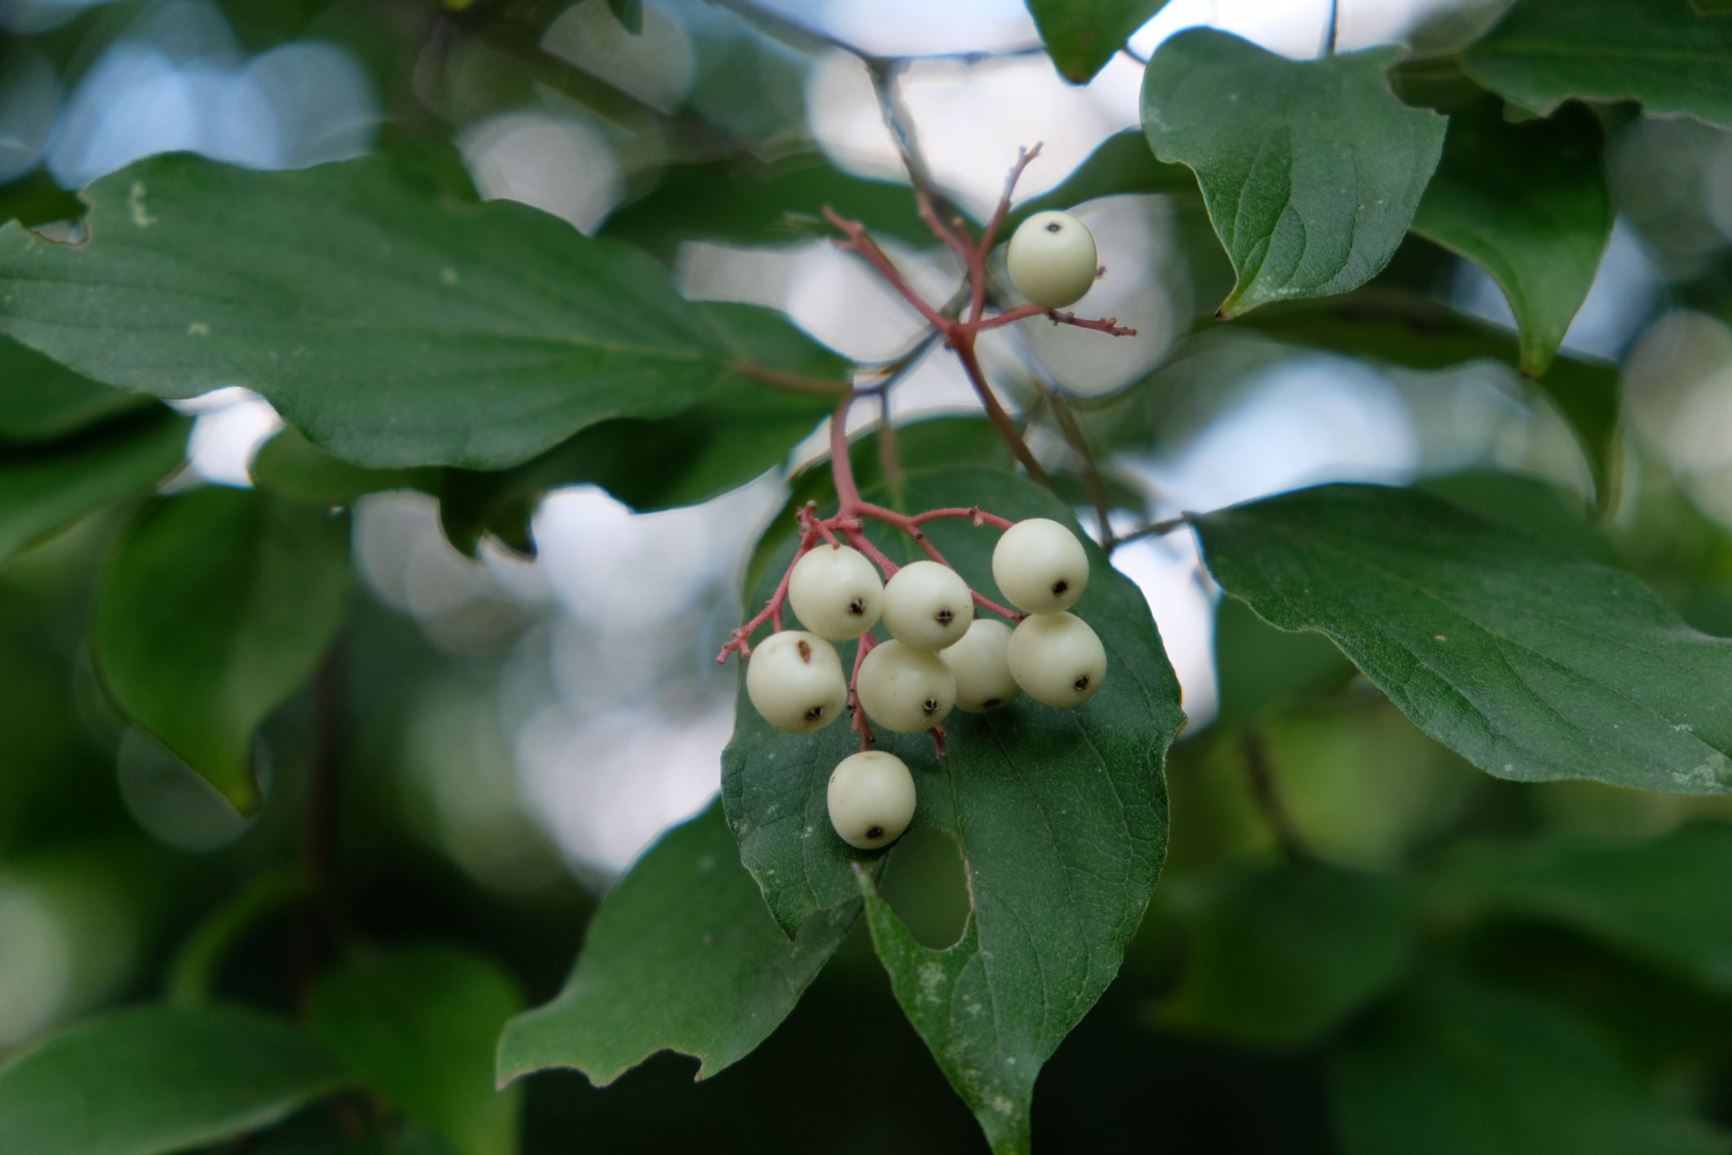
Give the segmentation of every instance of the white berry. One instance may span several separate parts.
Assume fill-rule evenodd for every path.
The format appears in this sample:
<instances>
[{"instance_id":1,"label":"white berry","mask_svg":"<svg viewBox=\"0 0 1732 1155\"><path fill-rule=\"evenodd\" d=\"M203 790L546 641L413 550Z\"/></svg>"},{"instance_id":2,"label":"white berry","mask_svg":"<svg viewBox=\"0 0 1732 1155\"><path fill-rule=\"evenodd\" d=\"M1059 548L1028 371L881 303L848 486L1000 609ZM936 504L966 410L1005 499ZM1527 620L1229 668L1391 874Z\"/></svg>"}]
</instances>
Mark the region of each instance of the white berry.
<instances>
[{"instance_id":1,"label":"white berry","mask_svg":"<svg viewBox=\"0 0 1732 1155\"><path fill-rule=\"evenodd\" d=\"M752 650L746 669L746 686L749 699L762 717L775 727L794 733L811 733L840 718L846 708L847 688L839 657L830 642L806 631L786 630L773 634Z\"/></svg>"},{"instance_id":2,"label":"white berry","mask_svg":"<svg viewBox=\"0 0 1732 1155\"><path fill-rule=\"evenodd\" d=\"M808 630L824 638L838 641L856 638L870 630L877 622L883 609L884 587L876 569L864 555L847 546L820 544L803 556L793 568L788 588L788 600L795 614Z\"/></svg>"},{"instance_id":3,"label":"white berry","mask_svg":"<svg viewBox=\"0 0 1732 1155\"><path fill-rule=\"evenodd\" d=\"M973 618L973 603L968 585L955 570L932 561L916 561L901 568L886 585L883 619L893 637L907 646L920 650L933 651L943 649L961 639Z\"/></svg>"},{"instance_id":4,"label":"white berry","mask_svg":"<svg viewBox=\"0 0 1732 1155\"><path fill-rule=\"evenodd\" d=\"M1019 686L1033 698L1049 706L1068 708L1078 706L1097 691L1106 675L1107 659L1102 643L1089 625L1073 613L1033 614L1016 626L1008 646L1009 669Z\"/></svg>"},{"instance_id":5,"label":"white berry","mask_svg":"<svg viewBox=\"0 0 1732 1155\"><path fill-rule=\"evenodd\" d=\"M1011 629L1000 621L982 618L974 621L960 642L940 652L939 657L950 670L956 681L956 706L966 712L981 713L994 709L1015 699L1021 691L1010 673L1007 651L1012 634Z\"/></svg>"},{"instance_id":6,"label":"white berry","mask_svg":"<svg viewBox=\"0 0 1732 1155\"><path fill-rule=\"evenodd\" d=\"M895 841L909 826L916 806L916 788L911 774L905 763L893 754L880 751L863 751L850 756L837 765L829 779L827 791L827 807L832 824L838 835L851 846L861 849L876 849Z\"/></svg>"},{"instance_id":7,"label":"white berry","mask_svg":"<svg viewBox=\"0 0 1732 1155\"><path fill-rule=\"evenodd\" d=\"M860 666L857 684L859 703L872 721L892 731L903 733L923 732L941 723L954 706L957 692L956 679L935 653L915 649L893 640L878 644L866 657Z\"/></svg>"},{"instance_id":8,"label":"white berry","mask_svg":"<svg viewBox=\"0 0 1732 1155\"><path fill-rule=\"evenodd\" d=\"M1032 215L1018 227L1010 242L1007 257L1009 275L1017 291L1031 302L1049 309L1063 308L1080 300L1095 282L1097 270L1097 249L1091 232L1079 218L1066 212L1046 211Z\"/></svg>"},{"instance_id":9,"label":"white berry","mask_svg":"<svg viewBox=\"0 0 1732 1155\"><path fill-rule=\"evenodd\" d=\"M1068 609L1080 598L1089 581L1089 561L1082 544L1068 528L1050 519L1037 518L1020 521L1004 532L995 548L992 560L993 578L1010 603L1029 613L1052 613Z\"/></svg>"}]
</instances>

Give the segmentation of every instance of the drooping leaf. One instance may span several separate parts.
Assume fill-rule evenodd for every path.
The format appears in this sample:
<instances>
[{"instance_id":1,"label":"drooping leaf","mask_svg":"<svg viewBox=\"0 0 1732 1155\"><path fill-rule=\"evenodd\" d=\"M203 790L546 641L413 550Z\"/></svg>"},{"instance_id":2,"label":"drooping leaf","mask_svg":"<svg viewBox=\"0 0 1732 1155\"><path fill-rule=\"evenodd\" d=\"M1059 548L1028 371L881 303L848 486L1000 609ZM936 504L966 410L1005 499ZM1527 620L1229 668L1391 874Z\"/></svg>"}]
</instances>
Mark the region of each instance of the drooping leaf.
<instances>
[{"instance_id":1,"label":"drooping leaf","mask_svg":"<svg viewBox=\"0 0 1732 1155\"><path fill-rule=\"evenodd\" d=\"M1177 886L1171 904L1187 950L1185 968L1179 986L1158 1010L1166 1025L1251 1045L1288 1046L1307 1044L1333 1031L1387 990L1410 961L1416 944L1420 908L1415 895L1394 879L1316 864L1227 869Z\"/></svg>"},{"instance_id":2,"label":"drooping leaf","mask_svg":"<svg viewBox=\"0 0 1732 1155\"><path fill-rule=\"evenodd\" d=\"M1344 1150L1349 1155L1572 1155L1724 1155L1728 1140L1644 1083L1592 1021L1531 997L1447 975L1417 984L1374 1026L1344 1048L1333 1066L1334 1104Z\"/></svg>"},{"instance_id":3,"label":"drooping leaf","mask_svg":"<svg viewBox=\"0 0 1732 1155\"><path fill-rule=\"evenodd\" d=\"M455 948L419 946L376 957L358 957L323 976L307 1004L307 1029L361 1083L411 1120L426 1125L444 1138L455 1155L508 1155L516 1151L520 1094L494 1088L493 1053L501 1029L523 1003L513 979L491 960Z\"/></svg>"},{"instance_id":4,"label":"drooping leaf","mask_svg":"<svg viewBox=\"0 0 1732 1155\"><path fill-rule=\"evenodd\" d=\"M1732 697L1732 642L1690 630L1652 591L1627 574L1414 491L1359 485L1328 485L1193 517L1211 571L1224 588L1278 628L1324 632L1419 728L1495 776L1523 781L1586 778L1637 788L1692 794L1732 792Z\"/></svg>"},{"instance_id":5,"label":"drooping leaf","mask_svg":"<svg viewBox=\"0 0 1732 1155\"><path fill-rule=\"evenodd\" d=\"M699 1059L699 1079L718 1073L753 1051L784 1019L834 951L858 914L851 903L811 917L792 940L776 925L740 859L718 802L695 818L665 834L601 902L567 986L554 1001L517 1017L507 1026L499 1046L498 1077L502 1085L529 1072L559 1067L580 1069L595 1085L604 1086L660 1050L674 1050Z\"/></svg>"},{"instance_id":6,"label":"drooping leaf","mask_svg":"<svg viewBox=\"0 0 1732 1155\"><path fill-rule=\"evenodd\" d=\"M1702 823L1649 842L1633 844L1575 839L1470 849L1453 858L1434 885L1434 899L1448 904L1490 910L1562 924L1642 958L1681 972L1712 988L1732 992L1732 890L1717 883L1732 871L1732 826Z\"/></svg>"},{"instance_id":7,"label":"drooping leaf","mask_svg":"<svg viewBox=\"0 0 1732 1155\"><path fill-rule=\"evenodd\" d=\"M216 1006L200 1008L141 1008L119 1011L78 1025L45 1041L0 1070L0 1149L21 1155L147 1155L180 1151L262 1128L341 1085L345 1078L334 1062L302 1034L282 1022L250 1010Z\"/></svg>"},{"instance_id":8,"label":"drooping leaf","mask_svg":"<svg viewBox=\"0 0 1732 1155\"><path fill-rule=\"evenodd\" d=\"M1592 283L1611 232L1613 211L1603 169L1603 131L1597 117L1578 105L1542 122L1509 123L1495 101L1483 101L1452 113L1442 160L1413 221L1414 231L1480 265L1496 280L1508 298L1520 328L1520 369L1536 378L1546 372Z\"/></svg>"},{"instance_id":9,"label":"drooping leaf","mask_svg":"<svg viewBox=\"0 0 1732 1155\"><path fill-rule=\"evenodd\" d=\"M754 329L789 331L786 321L767 310L728 310L728 321L676 294L666 269L631 247L584 237L556 218L514 202L480 203L453 190L449 172L430 161L382 155L290 172L255 172L185 155L153 157L96 182L87 190L92 238L82 247L54 244L14 224L0 230L0 330L105 384L178 398L237 383L254 388L318 446L357 464L380 467L447 465L493 469L519 463L606 418L670 416L703 401L731 381L760 341L734 332L748 313Z\"/></svg>"},{"instance_id":10,"label":"drooping leaf","mask_svg":"<svg viewBox=\"0 0 1732 1155\"><path fill-rule=\"evenodd\" d=\"M1696 11L1688 0L1518 0L1501 20L1463 53L1463 66L1473 79L1524 109L1546 116L1568 99L1632 100L1657 117L1683 115L1732 128L1732 88L1725 81L1732 64L1732 20Z\"/></svg>"},{"instance_id":11,"label":"drooping leaf","mask_svg":"<svg viewBox=\"0 0 1732 1155\"><path fill-rule=\"evenodd\" d=\"M1007 217L999 239L1007 240L1017 225L1035 213L1052 209L1065 210L1091 200L1121 195L1194 194L1198 188L1194 174L1183 165L1164 163L1155 159L1142 132L1127 128L1110 136L1056 187L1017 205Z\"/></svg>"},{"instance_id":12,"label":"drooping leaf","mask_svg":"<svg viewBox=\"0 0 1732 1155\"><path fill-rule=\"evenodd\" d=\"M239 490L202 489L158 502L122 538L103 578L93 639L96 665L120 713L156 737L244 813L259 800L252 765L254 730L314 669L341 622L348 590L346 522L313 507Z\"/></svg>"},{"instance_id":13,"label":"drooping leaf","mask_svg":"<svg viewBox=\"0 0 1732 1155\"><path fill-rule=\"evenodd\" d=\"M1273 301L1340 294L1365 284L1388 263L1406 232L1442 151L1446 119L1430 111L1405 106L1391 93L1385 74L1395 50L1381 49L1312 61L1292 62L1232 35L1209 29L1193 29L1176 35L1159 48L1146 71L1141 103L1143 128L1157 158L1195 169L1212 224L1234 266L1237 283L1220 308L1221 317L1234 317Z\"/></svg>"},{"instance_id":14,"label":"drooping leaf","mask_svg":"<svg viewBox=\"0 0 1732 1155\"><path fill-rule=\"evenodd\" d=\"M16 342L0 337L0 442L35 443L66 437L114 416L147 407L151 403L145 398L101 385Z\"/></svg>"},{"instance_id":15,"label":"drooping leaf","mask_svg":"<svg viewBox=\"0 0 1732 1155\"><path fill-rule=\"evenodd\" d=\"M905 184L847 174L823 157L809 152L766 162L751 158L696 162L663 169L658 184L646 194L615 209L603 224L599 235L632 243L659 255L670 256L680 241L690 239L742 245L788 244L834 235L821 213L827 205L846 217L862 221L877 235L924 247L938 243L919 216L913 191Z\"/></svg>"},{"instance_id":16,"label":"drooping leaf","mask_svg":"<svg viewBox=\"0 0 1732 1155\"><path fill-rule=\"evenodd\" d=\"M1057 70L1070 81L1080 84L1091 80L1125 44L1131 36L1165 6L1166 0L1024 0Z\"/></svg>"},{"instance_id":17,"label":"drooping leaf","mask_svg":"<svg viewBox=\"0 0 1732 1155\"><path fill-rule=\"evenodd\" d=\"M153 411L123 417L68 439L40 446L0 448L0 565L23 548L40 541L109 503L148 491L181 466L190 422L157 405Z\"/></svg>"},{"instance_id":18,"label":"drooping leaf","mask_svg":"<svg viewBox=\"0 0 1732 1155\"><path fill-rule=\"evenodd\" d=\"M1442 370L1486 359L1515 367L1521 362L1518 341L1508 331L1427 302L1370 292L1336 302L1302 304L1270 310L1244 323L1288 343L1376 360L1418 371ZM1596 500L1601 508L1610 508L1617 492L1621 395L1619 372L1615 365L1565 354L1554 359L1544 378L1524 378L1525 387L1545 398L1556 409L1578 441L1595 484Z\"/></svg>"},{"instance_id":19,"label":"drooping leaf","mask_svg":"<svg viewBox=\"0 0 1732 1155\"><path fill-rule=\"evenodd\" d=\"M859 742L843 723L801 738L770 729L741 695L735 735L723 758L723 798L744 859L781 925L791 929L863 895L873 940L900 1004L999 1152L1026 1150L1030 1097L1040 1067L1109 983L1147 904L1166 844L1164 755L1181 722L1177 685L1141 593L1091 548L1092 582L1074 612L1091 622L1107 648L1110 672L1098 693L1078 711L1056 711L1025 700L987 715L950 715L945 758L935 758L930 738L879 733L879 746L909 763L919 791L914 825L943 832L957 840L969 881L972 909L961 941L942 951L922 946L876 893L872 866L884 856L852 850L833 835L824 795L830 772ZM999 471L957 468L909 475L900 496L906 509L980 505L1012 520L1041 515L1074 524L1063 504L1031 483ZM927 525L932 541L977 589L996 594L988 578L996 532L958 520ZM767 596L781 572L773 565L758 583L755 598ZM901 557L904 545L884 538L883 548Z\"/></svg>"},{"instance_id":20,"label":"drooping leaf","mask_svg":"<svg viewBox=\"0 0 1732 1155\"><path fill-rule=\"evenodd\" d=\"M595 483L638 511L645 512L701 503L785 465L792 451L834 407L845 388L846 364L838 355L783 328L765 330L752 324L760 313L744 305L711 305L718 319L729 324L758 360L775 360L812 382L835 381L836 394L780 388L760 381L733 380L708 401L679 416L653 420L623 419L597 424L523 465L497 472L449 471L439 490L446 533L459 548L471 553L483 533L490 532L518 548L531 549L527 521L548 489Z\"/></svg>"},{"instance_id":21,"label":"drooping leaf","mask_svg":"<svg viewBox=\"0 0 1732 1155\"><path fill-rule=\"evenodd\" d=\"M320 449L291 427L285 427L270 439L257 453L249 470L255 485L267 492L304 501L334 506L348 505L366 494L407 489L438 494L442 472L432 468L379 469L355 465Z\"/></svg>"}]
</instances>

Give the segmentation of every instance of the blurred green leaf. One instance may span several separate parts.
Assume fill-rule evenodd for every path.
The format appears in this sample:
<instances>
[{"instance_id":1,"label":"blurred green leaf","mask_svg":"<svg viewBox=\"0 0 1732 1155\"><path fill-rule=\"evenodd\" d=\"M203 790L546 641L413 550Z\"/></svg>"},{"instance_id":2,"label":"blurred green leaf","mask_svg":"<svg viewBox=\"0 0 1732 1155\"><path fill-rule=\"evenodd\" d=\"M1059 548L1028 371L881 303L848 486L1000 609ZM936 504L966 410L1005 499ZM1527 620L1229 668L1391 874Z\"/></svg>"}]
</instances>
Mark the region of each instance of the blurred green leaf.
<instances>
[{"instance_id":1,"label":"blurred green leaf","mask_svg":"<svg viewBox=\"0 0 1732 1155\"><path fill-rule=\"evenodd\" d=\"M1233 598L1221 598L1215 607L1214 646L1219 706L1213 729L1230 734L1253 726L1275 712L1347 682L1355 669L1332 642L1315 634L1285 632L1268 625L1244 603Z\"/></svg>"},{"instance_id":2,"label":"blurred green leaf","mask_svg":"<svg viewBox=\"0 0 1732 1155\"><path fill-rule=\"evenodd\" d=\"M578 1068L597 1086L609 1084L656 1052L670 1049L699 1058L698 1079L718 1073L754 1050L786 1017L853 924L858 910L851 903L811 918L792 940L777 927L740 858L718 802L695 818L663 835L604 899L589 928L574 971L558 998L511 1021L499 1043L498 1078L503 1083L534 1071L557 1067Z\"/></svg>"},{"instance_id":3,"label":"blurred green leaf","mask_svg":"<svg viewBox=\"0 0 1732 1155\"><path fill-rule=\"evenodd\" d=\"M332 506L350 505L369 493L409 489L437 495L443 474L434 468L377 469L356 465L330 454L314 445L292 427L284 427L259 450L249 470L255 485L263 491L303 501Z\"/></svg>"},{"instance_id":4,"label":"blurred green leaf","mask_svg":"<svg viewBox=\"0 0 1732 1155\"><path fill-rule=\"evenodd\" d=\"M1416 946L1419 906L1415 894L1393 879L1319 864L1282 864L1253 868L1231 867L1176 883L1167 894L1186 946L1186 964L1178 987L1157 1009L1161 1024L1250 1045L1287 1047L1307 1044L1331 1033L1386 991L1407 967Z\"/></svg>"},{"instance_id":5,"label":"blurred green leaf","mask_svg":"<svg viewBox=\"0 0 1732 1155\"><path fill-rule=\"evenodd\" d=\"M259 793L252 773L253 731L313 671L342 621L348 589L346 522L317 509L239 490L202 489L158 502L131 528L108 565L99 596L93 640L97 667L116 706L128 719L154 735L244 813L256 807Z\"/></svg>"},{"instance_id":6,"label":"blurred green leaf","mask_svg":"<svg viewBox=\"0 0 1732 1155\"><path fill-rule=\"evenodd\" d=\"M601 226L601 236L626 241L668 258L682 240L697 239L740 245L788 244L831 236L834 232L821 216L826 205L846 217L864 222L875 234L924 248L938 243L918 215L913 190L906 184L851 175L835 167L822 154L803 153L767 162L748 157L677 165L662 170L658 184L646 194L615 209Z\"/></svg>"},{"instance_id":7,"label":"blurred green leaf","mask_svg":"<svg viewBox=\"0 0 1732 1155\"><path fill-rule=\"evenodd\" d=\"M1105 66L1133 34L1165 6L1166 0L1024 0L1057 69L1066 79L1078 84L1087 83Z\"/></svg>"},{"instance_id":8,"label":"blurred green leaf","mask_svg":"<svg viewBox=\"0 0 1732 1155\"><path fill-rule=\"evenodd\" d=\"M35 443L65 437L106 419L151 405L148 399L97 384L37 352L8 339L0 337L0 442Z\"/></svg>"},{"instance_id":9,"label":"blurred green leaf","mask_svg":"<svg viewBox=\"0 0 1732 1155\"><path fill-rule=\"evenodd\" d=\"M1334 1065L1334 1103L1344 1149L1349 1155L1576 1155L1723 1155L1729 1141L1643 1083L1593 1022L1537 999L1452 977L1433 977L1409 990L1379 1021L1344 1047Z\"/></svg>"},{"instance_id":10,"label":"blurred green leaf","mask_svg":"<svg viewBox=\"0 0 1732 1155\"><path fill-rule=\"evenodd\" d=\"M1462 54L1464 68L1475 80L1522 108L1546 116L1570 98L1604 101L1633 100L1654 116L1686 115L1732 128L1732 86L1725 81L1732 68L1732 21L1695 11L1688 0L1518 0L1503 18Z\"/></svg>"},{"instance_id":11,"label":"blurred green leaf","mask_svg":"<svg viewBox=\"0 0 1732 1155\"><path fill-rule=\"evenodd\" d=\"M1500 102L1486 100L1452 112L1442 159L1413 221L1414 231L1480 265L1496 280L1508 298L1520 328L1520 369L1536 378L1546 372L1592 283L1611 232L1613 213L1603 168L1603 130L1595 114L1576 105L1547 120L1515 124L1504 119Z\"/></svg>"},{"instance_id":12,"label":"blurred green leaf","mask_svg":"<svg viewBox=\"0 0 1732 1155\"><path fill-rule=\"evenodd\" d=\"M723 799L745 860L781 926L790 929L865 895L868 925L899 1002L999 1152L1026 1150L1031 1091L1040 1068L1110 982L1147 903L1166 845L1163 758L1182 721L1177 685L1141 592L1090 546L1094 577L1075 612L1092 623L1108 649L1109 674L1098 693L1078 711L1056 711L1025 700L989 715L950 715L946 756L936 759L928 735L878 734L878 745L908 762L920 789L914 824L956 838L968 873L973 909L961 941L942 951L922 946L877 893L870 867L884 856L852 850L835 836L826 812L825 787L834 765L857 748L857 737L843 724L799 739L771 729L740 695L734 739L723 755ZM978 504L1012 520L1039 515L1075 525L1063 503L1030 482L996 470L955 468L908 474L899 497L907 509ZM994 593L988 577L996 532L958 519L926 526L931 539L975 588ZM769 594L781 572L772 566L754 590L753 605ZM901 552L887 534L881 547ZM794 543L783 536L783 561Z\"/></svg>"},{"instance_id":13,"label":"blurred green leaf","mask_svg":"<svg viewBox=\"0 0 1732 1155\"><path fill-rule=\"evenodd\" d=\"M117 1012L76 1026L47 1040L0 1070L0 1139L9 1155L147 1155L178 1151L260 1129L341 1085L343 1076L332 1060L295 1029L275 1019L238 1007L170 1008L144 1007Z\"/></svg>"},{"instance_id":14,"label":"blurred green leaf","mask_svg":"<svg viewBox=\"0 0 1732 1155\"><path fill-rule=\"evenodd\" d=\"M1225 589L1278 628L1324 632L1422 730L1495 776L1525 781L1583 778L1663 792L1699 794L1732 792L1732 714L1724 688L1732 683L1732 642L1691 631L1655 593L1630 576L1417 492L1362 485L1328 485L1193 517L1211 571Z\"/></svg>"},{"instance_id":15,"label":"blurred green leaf","mask_svg":"<svg viewBox=\"0 0 1732 1155\"><path fill-rule=\"evenodd\" d=\"M1111 135L1055 188L1021 203L1007 217L999 238L1006 240L1020 223L1035 213L1050 210L1067 210L1088 201L1120 195L1191 194L1197 192L1197 181L1191 170L1182 165L1163 163L1155 159L1142 132L1136 129L1127 129Z\"/></svg>"},{"instance_id":16,"label":"blurred green leaf","mask_svg":"<svg viewBox=\"0 0 1732 1155\"><path fill-rule=\"evenodd\" d=\"M1210 29L1192 29L1172 37L1158 49L1145 74L1141 103L1143 126L1153 153L1162 161L1182 163L1196 171L1211 221L1236 270L1237 283L1218 311L1226 319L1277 300L1340 294L1365 284L1387 264L1404 237L1443 147L1446 119L1432 112L1403 105L1390 90L1385 72L1396 56L1390 48L1309 61L1294 62L1231 35Z\"/></svg>"},{"instance_id":17,"label":"blurred green leaf","mask_svg":"<svg viewBox=\"0 0 1732 1155\"><path fill-rule=\"evenodd\" d=\"M643 0L607 0L609 9L622 26L631 34L638 35L642 34L644 21L643 8Z\"/></svg>"},{"instance_id":18,"label":"blurred green leaf","mask_svg":"<svg viewBox=\"0 0 1732 1155\"><path fill-rule=\"evenodd\" d=\"M1537 477L1484 470L1469 470L1422 480L1414 487L1437 496L1488 521L1505 524L1557 551L1576 554L1607 565L1616 565L1619 557L1610 540L1586 520L1580 499Z\"/></svg>"},{"instance_id":19,"label":"blurred green leaf","mask_svg":"<svg viewBox=\"0 0 1732 1155\"><path fill-rule=\"evenodd\" d=\"M354 957L322 978L307 1004L307 1030L366 1086L409 1119L426 1125L445 1138L456 1155L509 1155L517 1150L519 1093L495 1088L493 1054L502 1027L523 1005L512 977L487 958L451 947L415 947L379 955Z\"/></svg>"},{"instance_id":20,"label":"blurred green leaf","mask_svg":"<svg viewBox=\"0 0 1732 1155\"><path fill-rule=\"evenodd\" d=\"M96 182L87 190L92 240L81 248L51 243L16 225L0 229L0 330L102 382L162 396L183 397L236 383L256 389L318 446L356 464L378 467L446 465L493 469L522 462L601 419L668 416L688 409L728 385L766 331L785 334L784 346L802 343L782 317L767 310L735 307L722 319L676 294L665 268L631 247L587 238L562 221L513 201L480 202L452 190L451 157L381 155L297 171L257 173L186 155L156 156Z\"/></svg>"},{"instance_id":21,"label":"blurred green leaf","mask_svg":"<svg viewBox=\"0 0 1732 1155\"><path fill-rule=\"evenodd\" d=\"M1417 371L1435 371L1485 359L1516 367L1520 359L1517 339L1508 331L1423 300L1370 291L1335 302L1298 304L1269 310L1242 323L1287 343L1376 360ZM1523 378L1524 387L1544 397L1558 412L1580 444L1595 485L1598 506L1611 508L1617 491L1621 392L1619 369L1613 364L1566 355L1555 358L1544 378Z\"/></svg>"},{"instance_id":22,"label":"blurred green leaf","mask_svg":"<svg viewBox=\"0 0 1732 1155\"><path fill-rule=\"evenodd\" d=\"M1452 859L1434 883L1434 898L1451 906L1481 908L1557 923L1597 938L1641 958L1677 970L1713 988L1732 991L1732 889L1718 883L1732 875L1732 826L1702 823L1649 842L1624 844L1571 839L1471 848Z\"/></svg>"},{"instance_id":23,"label":"blurred green leaf","mask_svg":"<svg viewBox=\"0 0 1732 1155\"><path fill-rule=\"evenodd\" d=\"M150 411L118 419L62 441L31 447L0 447L0 566L18 552L112 502L149 491L182 465L190 422L157 405Z\"/></svg>"}]
</instances>

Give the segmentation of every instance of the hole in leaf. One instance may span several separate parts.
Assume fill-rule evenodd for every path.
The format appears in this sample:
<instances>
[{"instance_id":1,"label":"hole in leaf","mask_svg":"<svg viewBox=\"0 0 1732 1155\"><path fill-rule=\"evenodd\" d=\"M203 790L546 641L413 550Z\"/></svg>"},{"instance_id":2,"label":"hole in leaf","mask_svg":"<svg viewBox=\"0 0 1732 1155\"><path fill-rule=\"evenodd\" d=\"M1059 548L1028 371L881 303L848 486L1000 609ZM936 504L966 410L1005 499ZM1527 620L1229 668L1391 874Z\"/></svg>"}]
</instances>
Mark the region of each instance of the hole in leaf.
<instances>
[{"instance_id":1,"label":"hole in leaf","mask_svg":"<svg viewBox=\"0 0 1732 1155\"><path fill-rule=\"evenodd\" d=\"M961 938L970 909L964 865L957 842L950 835L929 827L916 827L902 836L892 850L879 891L920 944L933 949L947 948Z\"/></svg>"}]
</instances>

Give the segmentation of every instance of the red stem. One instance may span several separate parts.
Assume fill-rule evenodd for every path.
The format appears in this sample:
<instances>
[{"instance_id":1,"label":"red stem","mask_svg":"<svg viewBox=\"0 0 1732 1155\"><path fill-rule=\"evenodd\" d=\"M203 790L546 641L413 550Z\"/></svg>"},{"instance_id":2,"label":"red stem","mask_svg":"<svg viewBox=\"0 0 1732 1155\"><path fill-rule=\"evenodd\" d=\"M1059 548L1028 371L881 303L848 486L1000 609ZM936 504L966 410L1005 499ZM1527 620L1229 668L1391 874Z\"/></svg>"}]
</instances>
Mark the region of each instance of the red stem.
<instances>
[{"instance_id":1,"label":"red stem","mask_svg":"<svg viewBox=\"0 0 1732 1155\"><path fill-rule=\"evenodd\" d=\"M875 741L865 711L860 707L857 688L860 669L866 656L875 647L876 641L869 632L859 638L852 672L848 685L848 702L852 715L850 725L861 734L861 750L869 748Z\"/></svg>"}]
</instances>

